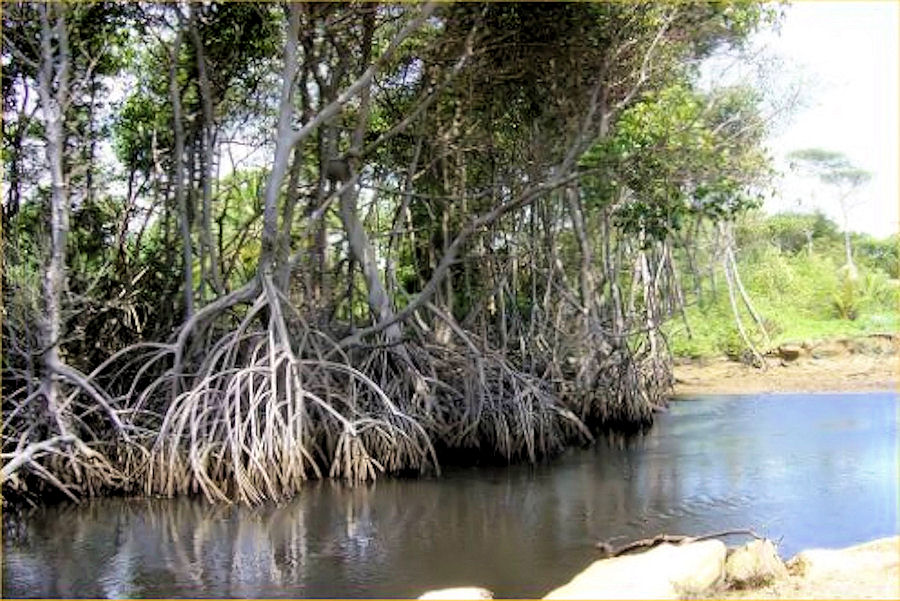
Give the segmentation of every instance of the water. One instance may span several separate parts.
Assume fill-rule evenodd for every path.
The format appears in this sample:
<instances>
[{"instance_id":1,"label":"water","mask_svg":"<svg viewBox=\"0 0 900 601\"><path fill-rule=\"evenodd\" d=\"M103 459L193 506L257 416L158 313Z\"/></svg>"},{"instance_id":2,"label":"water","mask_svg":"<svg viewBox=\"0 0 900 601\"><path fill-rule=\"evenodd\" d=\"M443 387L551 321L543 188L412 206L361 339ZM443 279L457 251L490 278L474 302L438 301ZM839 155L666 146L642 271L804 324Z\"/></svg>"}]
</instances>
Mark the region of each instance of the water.
<instances>
[{"instance_id":1,"label":"water","mask_svg":"<svg viewBox=\"0 0 900 601\"><path fill-rule=\"evenodd\" d=\"M23 536L3 541L3 596L12 597L414 597L433 587L483 585L503 597L538 597L566 581L596 558L595 542L616 537L614 545L660 533L702 534L729 528L750 528L779 541L783 557L813 546L844 546L898 533L898 398L892 393L720 397L675 403L648 435L624 445L607 442L569 453L542 466L454 469L439 479L383 480L370 487L345 488L326 481L313 484L287 506L257 509L211 506L201 500L119 499L45 509L24 521Z\"/></svg>"}]
</instances>

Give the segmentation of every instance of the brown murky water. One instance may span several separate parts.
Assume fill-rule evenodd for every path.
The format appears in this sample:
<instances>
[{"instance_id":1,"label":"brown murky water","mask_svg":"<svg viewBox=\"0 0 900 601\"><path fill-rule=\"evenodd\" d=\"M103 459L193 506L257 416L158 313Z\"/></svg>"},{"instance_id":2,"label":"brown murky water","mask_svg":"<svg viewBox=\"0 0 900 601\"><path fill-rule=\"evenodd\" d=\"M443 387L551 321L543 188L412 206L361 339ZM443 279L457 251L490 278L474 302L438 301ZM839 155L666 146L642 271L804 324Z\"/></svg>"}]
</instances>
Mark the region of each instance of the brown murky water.
<instances>
[{"instance_id":1,"label":"brown murky water","mask_svg":"<svg viewBox=\"0 0 900 601\"><path fill-rule=\"evenodd\" d=\"M538 597L570 578L594 559L594 542L615 537L618 543L659 533L699 534L730 528L751 528L781 542L781 555L788 556L803 548L847 545L898 532L898 397L893 393L712 397L676 403L650 433L623 445L605 441L590 449L576 450L540 466L453 469L439 479L383 480L372 486L348 488L328 482L313 483L290 504L253 509L209 505L201 500L118 499L41 510L20 523L22 535L3 541L3 597L414 597L433 587L483 585L502 597Z\"/></svg>"}]
</instances>

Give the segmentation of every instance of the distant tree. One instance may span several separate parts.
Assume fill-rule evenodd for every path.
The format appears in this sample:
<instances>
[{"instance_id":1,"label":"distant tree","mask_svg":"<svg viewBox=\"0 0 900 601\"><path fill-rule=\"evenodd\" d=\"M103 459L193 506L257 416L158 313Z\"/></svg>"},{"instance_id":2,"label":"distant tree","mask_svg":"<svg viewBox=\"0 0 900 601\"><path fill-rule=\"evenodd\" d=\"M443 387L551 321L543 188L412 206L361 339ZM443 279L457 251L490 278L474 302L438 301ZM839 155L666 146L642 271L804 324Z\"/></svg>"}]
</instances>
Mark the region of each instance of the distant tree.
<instances>
[{"instance_id":1,"label":"distant tree","mask_svg":"<svg viewBox=\"0 0 900 601\"><path fill-rule=\"evenodd\" d=\"M795 253L805 248L809 255L813 254L813 242L818 240L821 246L831 246L839 237L838 225L818 210L814 213L800 213L786 212L773 215L767 218L765 222L765 227L767 238L776 244L780 250Z\"/></svg>"},{"instance_id":2,"label":"distant tree","mask_svg":"<svg viewBox=\"0 0 900 601\"><path fill-rule=\"evenodd\" d=\"M792 168L816 177L822 182L837 189L838 204L841 210L843 223L846 258L846 266L851 277L855 277L857 271L852 256L852 249L849 225L849 211L855 204L854 197L860 188L870 181L871 174L853 165L846 156L841 153L822 149L813 148L794 151L788 155Z\"/></svg>"},{"instance_id":3,"label":"distant tree","mask_svg":"<svg viewBox=\"0 0 900 601\"><path fill-rule=\"evenodd\" d=\"M878 239L868 234L854 235L854 243L860 263L869 269L880 269L887 273L890 278L900 278L900 236L895 234L882 239Z\"/></svg>"}]
</instances>

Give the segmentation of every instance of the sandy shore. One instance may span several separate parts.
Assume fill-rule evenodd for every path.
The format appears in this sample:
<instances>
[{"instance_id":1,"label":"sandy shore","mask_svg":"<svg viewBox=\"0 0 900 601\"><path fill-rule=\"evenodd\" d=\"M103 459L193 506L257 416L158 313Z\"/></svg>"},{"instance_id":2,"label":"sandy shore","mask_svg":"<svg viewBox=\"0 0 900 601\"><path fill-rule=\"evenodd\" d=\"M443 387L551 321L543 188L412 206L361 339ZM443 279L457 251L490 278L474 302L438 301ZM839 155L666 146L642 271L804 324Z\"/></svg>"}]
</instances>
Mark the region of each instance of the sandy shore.
<instances>
[{"instance_id":1,"label":"sandy shore","mask_svg":"<svg viewBox=\"0 0 900 601\"><path fill-rule=\"evenodd\" d=\"M727 394L750 393L898 390L900 379L900 359L897 336L872 336L859 339L831 341L815 344L784 345L767 356L765 370L723 358L683 362L675 366L675 396L687 396L701 394Z\"/></svg>"},{"instance_id":2,"label":"sandy shore","mask_svg":"<svg viewBox=\"0 0 900 601\"><path fill-rule=\"evenodd\" d=\"M789 576L762 587L739 590L718 591L713 598L722 599L900 599L900 537L894 536L843 549L829 550L822 549L805 551L787 562Z\"/></svg>"},{"instance_id":3,"label":"sandy shore","mask_svg":"<svg viewBox=\"0 0 900 601\"><path fill-rule=\"evenodd\" d=\"M872 599L900 599L900 536L892 536L841 549L814 549L801 552L785 564L777 555L771 543L760 545L756 542L732 551L745 553L742 560L727 559L727 549L721 541L711 540L675 546L666 544L639 553L595 561L568 582L550 592L544 599ZM428 591L418 599L494 599L493 592L481 587L469 586ZM745 581L747 577L764 581L754 585Z\"/></svg>"}]
</instances>

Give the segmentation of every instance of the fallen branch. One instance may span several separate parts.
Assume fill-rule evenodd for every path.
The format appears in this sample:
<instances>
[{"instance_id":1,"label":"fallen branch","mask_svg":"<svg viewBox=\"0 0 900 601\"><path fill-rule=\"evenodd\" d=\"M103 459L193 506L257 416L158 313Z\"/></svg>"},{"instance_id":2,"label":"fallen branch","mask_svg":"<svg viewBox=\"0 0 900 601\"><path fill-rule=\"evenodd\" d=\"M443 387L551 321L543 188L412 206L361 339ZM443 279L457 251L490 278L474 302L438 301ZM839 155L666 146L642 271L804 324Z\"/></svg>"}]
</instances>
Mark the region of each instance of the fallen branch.
<instances>
[{"instance_id":1,"label":"fallen branch","mask_svg":"<svg viewBox=\"0 0 900 601\"><path fill-rule=\"evenodd\" d=\"M660 534L653 537L633 541L616 548L608 541L598 542L595 546L601 553L602 558L617 557L635 551L649 549L664 543L677 544L681 545L711 539L734 535L746 535L758 539L763 538L752 530L746 529L727 530L698 536Z\"/></svg>"}]
</instances>

